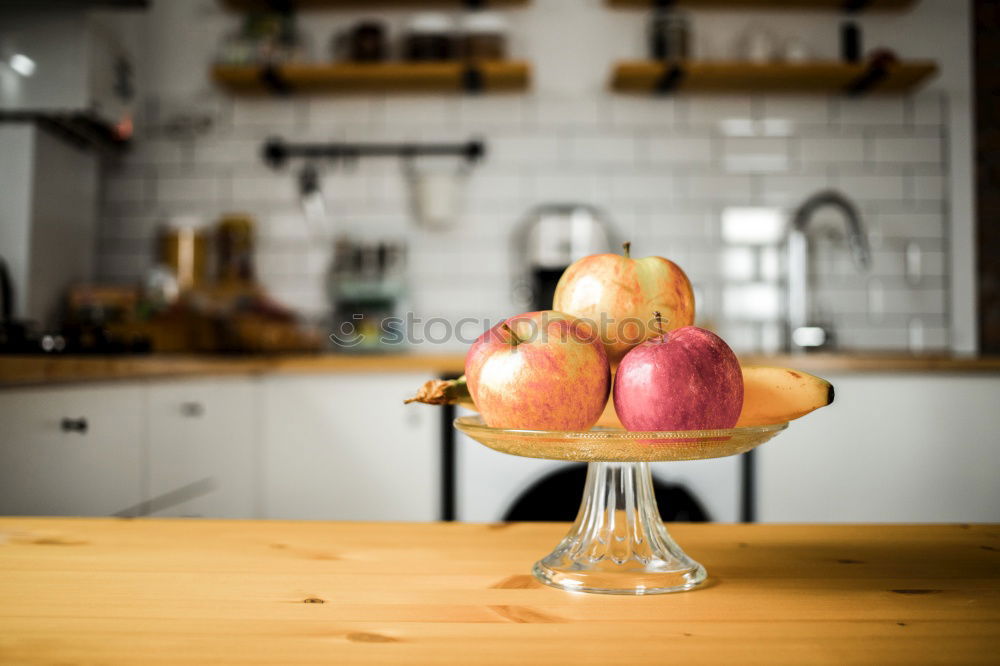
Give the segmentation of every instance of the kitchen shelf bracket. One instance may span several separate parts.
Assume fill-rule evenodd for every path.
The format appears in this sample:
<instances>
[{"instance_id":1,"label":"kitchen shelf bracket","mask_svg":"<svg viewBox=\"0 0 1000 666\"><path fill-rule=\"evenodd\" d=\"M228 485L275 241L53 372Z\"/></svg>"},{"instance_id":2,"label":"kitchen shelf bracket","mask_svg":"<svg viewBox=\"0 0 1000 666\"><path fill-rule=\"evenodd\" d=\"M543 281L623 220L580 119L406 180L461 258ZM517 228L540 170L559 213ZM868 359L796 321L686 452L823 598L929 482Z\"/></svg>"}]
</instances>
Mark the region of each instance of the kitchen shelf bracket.
<instances>
[{"instance_id":1,"label":"kitchen shelf bracket","mask_svg":"<svg viewBox=\"0 0 1000 666\"><path fill-rule=\"evenodd\" d=\"M866 69L853 81L846 87L846 95L858 97L864 95L872 90L888 77L889 73L887 63L883 60L877 59L870 62Z\"/></svg>"},{"instance_id":2,"label":"kitchen shelf bracket","mask_svg":"<svg viewBox=\"0 0 1000 666\"><path fill-rule=\"evenodd\" d=\"M464 91L469 94L477 94L482 93L485 88L485 78L481 68L474 64L470 64L463 69L461 76L461 84Z\"/></svg>"},{"instance_id":3,"label":"kitchen shelf bracket","mask_svg":"<svg viewBox=\"0 0 1000 666\"><path fill-rule=\"evenodd\" d=\"M278 67L272 64L270 64L262 67L259 74L261 82L267 89L276 94L281 95L289 95L292 91L292 87L283 75Z\"/></svg>"},{"instance_id":4,"label":"kitchen shelf bracket","mask_svg":"<svg viewBox=\"0 0 1000 666\"><path fill-rule=\"evenodd\" d=\"M664 70L662 74L657 80L654 85L654 93L660 95L672 94L683 80L685 72L679 63L670 63Z\"/></svg>"}]
</instances>

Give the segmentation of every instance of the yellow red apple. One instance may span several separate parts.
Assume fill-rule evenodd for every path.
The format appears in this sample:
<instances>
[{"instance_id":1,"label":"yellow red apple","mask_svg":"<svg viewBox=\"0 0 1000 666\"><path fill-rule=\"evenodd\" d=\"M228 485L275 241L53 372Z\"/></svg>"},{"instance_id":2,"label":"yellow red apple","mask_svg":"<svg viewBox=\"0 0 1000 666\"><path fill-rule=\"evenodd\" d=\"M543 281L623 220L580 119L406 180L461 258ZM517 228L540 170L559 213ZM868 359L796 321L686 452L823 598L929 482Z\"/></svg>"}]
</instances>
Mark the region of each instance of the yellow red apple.
<instances>
[{"instance_id":1,"label":"yellow red apple","mask_svg":"<svg viewBox=\"0 0 1000 666\"><path fill-rule=\"evenodd\" d=\"M564 313L553 311L541 311L517 315L493 327L474 342L466 357L465 370L468 389L486 424L492 427L540 430L588 430L597 422L607 402L611 384L610 371L605 350L595 329L590 325Z\"/></svg>"},{"instance_id":2,"label":"yellow red apple","mask_svg":"<svg viewBox=\"0 0 1000 666\"><path fill-rule=\"evenodd\" d=\"M594 323L598 328L611 364L616 365L629 350L641 342L661 334L651 320L653 311L661 312L664 322L664 330L672 330L693 324L695 312L694 296L690 282L683 270L670 260L656 256L633 260L629 255L629 244L625 243L625 255L609 254L590 255L575 262L566 269L556 287L553 305L554 309Z\"/></svg>"},{"instance_id":3,"label":"yellow red apple","mask_svg":"<svg viewBox=\"0 0 1000 666\"><path fill-rule=\"evenodd\" d=\"M634 431L724 429L733 427L740 417L744 392L742 372L737 358L731 349L718 335L697 327L687 326L645 341L628 352L620 363L615 376L613 397L616 414L627 430Z\"/></svg>"}]
</instances>

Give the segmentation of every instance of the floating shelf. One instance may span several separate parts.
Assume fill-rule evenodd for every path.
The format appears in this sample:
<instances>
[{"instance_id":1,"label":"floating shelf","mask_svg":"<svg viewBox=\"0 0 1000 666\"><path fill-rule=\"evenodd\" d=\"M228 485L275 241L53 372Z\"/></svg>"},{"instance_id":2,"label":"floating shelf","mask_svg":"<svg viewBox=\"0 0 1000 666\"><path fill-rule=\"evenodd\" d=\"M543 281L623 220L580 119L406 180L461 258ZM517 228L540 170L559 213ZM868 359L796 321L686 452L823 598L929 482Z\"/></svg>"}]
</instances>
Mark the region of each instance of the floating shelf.
<instances>
[{"instance_id":1,"label":"floating shelf","mask_svg":"<svg viewBox=\"0 0 1000 666\"><path fill-rule=\"evenodd\" d=\"M221 4L232 10L243 11L261 10L288 7L311 10L328 9L368 9L373 7L409 9L421 9L431 7L446 7L467 6L475 8L484 7L496 7L526 5L529 0L220 0Z\"/></svg>"},{"instance_id":2,"label":"floating shelf","mask_svg":"<svg viewBox=\"0 0 1000 666\"><path fill-rule=\"evenodd\" d=\"M350 93L406 91L448 91L493 92L526 90L530 85L531 69L529 63L518 61L484 61L472 63L456 62L434 63L375 63L287 64L274 67L234 65L216 65L212 70L212 77L219 84L235 92L252 93L278 92L283 93L305 92L312 93Z\"/></svg>"},{"instance_id":3,"label":"floating shelf","mask_svg":"<svg viewBox=\"0 0 1000 666\"><path fill-rule=\"evenodd\" d=\"M857 11L864 10L887 11L898 11L911 7L918 0L674 0L671 4L690 9L764 9L787 10L828 10ZM637 9L654 7L659 4L659 0L606 0L608 5L615 7Z\"/></svg>"},{"instance_id":4,"label":"floating shelf","mask_svg":"<svg viewBox=\"0 0 1000 666\"><path fill-rule=\"evenodd\" d=\"M865 63L853 64L831 62L754 64L741 62L707 61L692 61L673 64L650 61L628 61L615 65L611 84L613 89L622 92L649 93L658 92L743 93L795 93L832 94L903 93L913 90L937 72L937 66L931 61L919 61L894 63L883 66Z\"/></svg>"}]
</instances>

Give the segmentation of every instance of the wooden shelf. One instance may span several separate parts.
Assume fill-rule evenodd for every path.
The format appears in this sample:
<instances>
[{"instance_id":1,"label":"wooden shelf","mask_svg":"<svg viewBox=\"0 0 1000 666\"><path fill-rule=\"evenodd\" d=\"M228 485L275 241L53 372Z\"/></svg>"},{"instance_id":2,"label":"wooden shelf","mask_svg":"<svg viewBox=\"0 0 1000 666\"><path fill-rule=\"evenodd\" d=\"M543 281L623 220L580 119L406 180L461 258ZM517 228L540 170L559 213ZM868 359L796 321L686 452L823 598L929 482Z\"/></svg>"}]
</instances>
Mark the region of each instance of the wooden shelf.
<instances>
[{"instance_id":1,"label":"wooden shelf","mask_svg":"<svg viewBox=\"0 0 1000 666\"><path fill-rule=\"evenodd\" d=\"M480 89L484 92L517 91L528 89L532 70L529 63L518 61L485 61L470 64L459 62L433 63L375 63L287 64L271 68L252 65L215 65L212 70L212 77L220 85L235 92L247 93L288 92L333 93L411 91L429 91L452 92Z\"/></svg>"},{"instance_id":2,"label":"wooden shelf","mask_svg":"<svg viewBox=\"0 0 1000 666\"><path fill-rule=\"evenodd\" d=\"M747 93L806 93L821 94L904 93L917 88L937 72L937 65L929 61L915 61L890 64L881 72L866 63L853 64L830 62L754 64L741 62L709 61L682 62L674 66L652 61L628 61L615 64L611 85L614 90L622 92L648 93L656 92Z\"/></svg>"},{"instance_id":3,"label":"wooden shelf","mask_svg":"<svg viewBox=\"0 0 1000 666\"><path fill-rule=\"evenodd\" d=\"M220 0L221 4L230 9L240 11L264 10L285 5L290 5L295 8L307 10L334 9L368 9L374 7L408 9L412 10L437 7L458 7L468 4L466 0ZM499 7L525 5L530 0L482 0L474 6Z\"/></svg>"},{"instance_id":4,"label":"wooden shelf","mask_svg":"<svg viewBox=\"0 0 1000 666\"><path fill-rule=\"evenodd\" d=\"M853 4L858 10L873 11L898 11L906 9L915 4L917 0L859 0L853 3L848 0L675 0L675 5L689 9L739 9L810 10L836 10L848 11ZM616 8L631 9L653 8L657 4L656 0L606 0L607 4Z\"/></svg>"}]
</instances>

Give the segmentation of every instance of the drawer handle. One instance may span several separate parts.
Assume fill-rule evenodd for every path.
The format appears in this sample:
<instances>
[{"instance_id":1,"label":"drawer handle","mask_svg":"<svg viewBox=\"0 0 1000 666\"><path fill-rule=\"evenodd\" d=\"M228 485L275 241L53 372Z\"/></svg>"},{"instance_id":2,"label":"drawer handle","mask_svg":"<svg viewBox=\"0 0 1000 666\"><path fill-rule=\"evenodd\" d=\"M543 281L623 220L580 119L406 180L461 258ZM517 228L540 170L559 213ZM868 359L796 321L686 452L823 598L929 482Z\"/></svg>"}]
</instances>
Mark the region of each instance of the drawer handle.
<instances>
[{"instance_id":1,"label":"drawer handle","mask_svg":"<svg viewBox=\"0 0 1000 666\"><path fill-rule=\"evenodd\" d=\"M200 417L204 414L205 410L204 406L198 402L185 402L181 404L180 409L182 415L193 418Z\"/></svg>"},{"instance_id":2,"label":"drawer handle","mask_svg":"<svg viewBox=\"0 0 1000 666\"><path fill-rule=\"evenodd\" d=\"M85 417L73 418L64 417L61 421L60 425L63 432L76 432L82 434L86 433L88 429L88 421Z\"/></svg>"}]
</instances>

